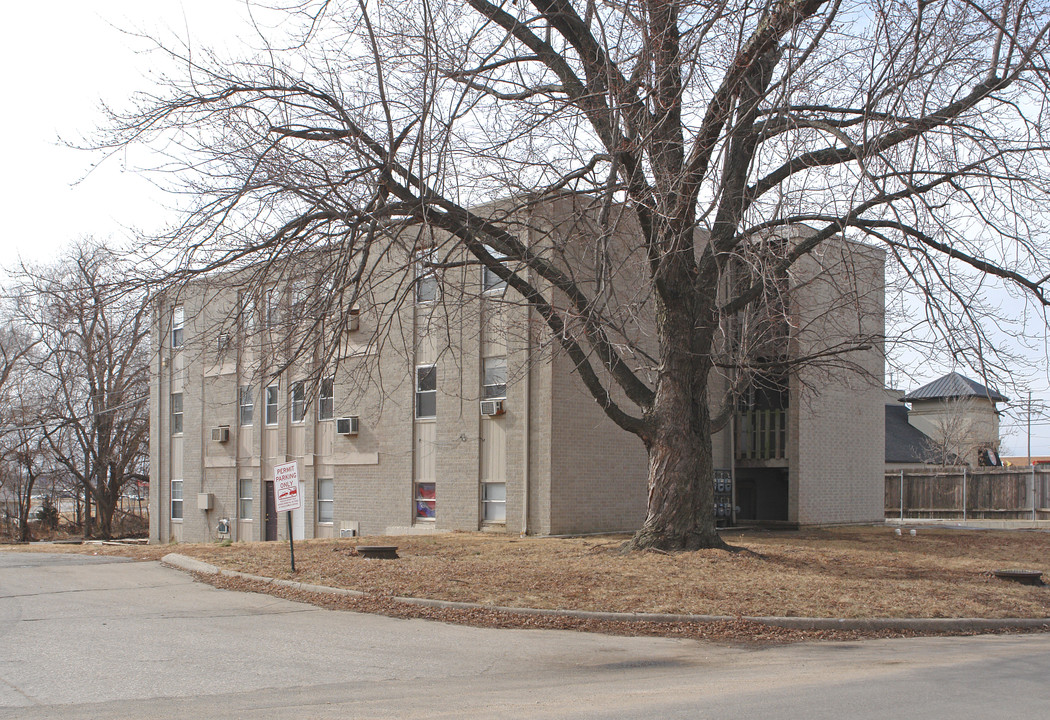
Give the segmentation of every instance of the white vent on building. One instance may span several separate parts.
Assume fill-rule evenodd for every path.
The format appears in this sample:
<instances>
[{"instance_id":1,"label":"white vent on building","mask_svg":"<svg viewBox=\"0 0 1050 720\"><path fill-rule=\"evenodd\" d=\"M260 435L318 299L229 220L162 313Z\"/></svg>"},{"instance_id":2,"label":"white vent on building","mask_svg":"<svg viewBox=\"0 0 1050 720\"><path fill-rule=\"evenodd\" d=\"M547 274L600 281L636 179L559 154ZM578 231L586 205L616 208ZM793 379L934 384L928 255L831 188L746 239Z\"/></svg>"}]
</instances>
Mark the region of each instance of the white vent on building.
<instances>
[{"instance_id":1,"label":"white vent on building","mask_svg":"<svg viewBox=\"0 0 1050 720\"><path fill-rule=\"evenodd\" d=\"M358 537L360 533L359 521L341 521L340 524L339 537L342 538Z\"/></svg>"},{"instance_id":2,"label":"white vent on building","mask_svg":"<svg viewBox=\"0 0 1050 720\"><path fill-rule=\"evenodd\" d=\"M211 434L211 438L213 442L224 443L229 442L230 430L229 426L220 426L212 429Z\"/></svg>"},{"instance_id":3,"label":"white vent on building","mask_svg":"<svg viewBox=\"0 0 1050 720\"><path fill-rule=\"evenodd\" d=\"M480 413L484 416L496 416L504 414L504 400L482 400L480 403Z\"/></svg>"},{"instance_id":4,"label":"white vent on building","mask_svg":"<svg viewBox=\"0 0 1050 720\"><path fill-rule=\"evenodd\" d=\"M355 416L338 418L336 422L336 433L340 435L355 436L359 433L359 418Z\"/></svg>"}]
</instances>

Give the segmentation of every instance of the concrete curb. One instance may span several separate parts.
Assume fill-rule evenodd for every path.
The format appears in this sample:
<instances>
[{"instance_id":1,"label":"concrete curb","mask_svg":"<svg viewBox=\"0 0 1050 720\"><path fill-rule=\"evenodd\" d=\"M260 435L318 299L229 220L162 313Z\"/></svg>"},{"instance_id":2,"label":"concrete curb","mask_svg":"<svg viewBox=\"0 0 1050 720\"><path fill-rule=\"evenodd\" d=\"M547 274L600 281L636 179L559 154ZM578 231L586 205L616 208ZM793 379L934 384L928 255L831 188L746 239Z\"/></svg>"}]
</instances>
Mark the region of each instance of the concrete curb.
<instances>
[{"instance_id":1,"label":"concrete curb","mask_svg":"<svg viewBox=\"0 0 1050 720\"><path fill-rule=\"evenodd\" d=\"M1050 629L1050 618L824 618L665 614L605 612L496 606L473 603L393 596L394 601L424 607L492 611L519 615L552 616L624 622L682 623L708 623L741 620L788 629L805 630L890 630L926 632L957 632L1003 630ZM164 564L189 572L246 579L312 593L361 597L369 594L360 591L329 587L226 570L193 558L172 552L161 559Z\"/></svg>"}]
</instances>

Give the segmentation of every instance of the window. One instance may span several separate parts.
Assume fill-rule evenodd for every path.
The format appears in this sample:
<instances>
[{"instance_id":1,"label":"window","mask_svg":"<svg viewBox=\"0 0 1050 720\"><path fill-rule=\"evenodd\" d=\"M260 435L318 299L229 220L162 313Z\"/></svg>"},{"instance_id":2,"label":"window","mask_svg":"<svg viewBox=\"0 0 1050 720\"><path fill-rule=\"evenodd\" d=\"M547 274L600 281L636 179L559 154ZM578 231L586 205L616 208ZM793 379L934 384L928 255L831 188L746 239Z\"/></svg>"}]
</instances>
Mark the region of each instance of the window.
<instances>
[{"instance_id":1,"label":"window","mask_svg":"<svg viewBox=\"0 0 1050 720\"><path fill-rule=\"evenodd\" d=\"M266 328L271 329L276 328L280 322L280 294L278 288L271 288L265 292L265 314Z\"/></svg>"},{"instance_id":2,"label":"window","mask_svg":"<svg viewBox=\"0 0 1050 720\"><path fill-rule=\"evenodd\" d=\"M332 420L334 413L334 378L323 378L320 384L318 398L318 420Z\"/></svg>"},{"instance_id":3,"label":"window","mask_svg":"<svg viewBox=\"0 0 1050 720\"><path fill-rule=\"evenodd\" d=\"M276 384L266 387L265 396L265 424L270 426L277 425L278 421L278 394L279 388Z\"/></svg>"},{"instance_id":4,"label":"window","mask_svg":"<svg viewBox=\"0 0 1050 720\"><path fill-rule=\"evenodd\" d=\"M416 252L415 289L415 298L417 303L428 303L436 301L438 296L438 286L437 277L432 265L435 260L435 252L432 248Z\"/></svg>"},{"instance_id":5,"label":"window","mask_svg":"<svg viewBox=\"0 0 1050 720\"><path fill-rule=\"evenodd\" d=\"M291 422L296 423L302 423L305 417L305 398L305 383L302 381L297 381L291 385Z\"/></svg>"},{"instance_id":6,"label":"window","mask_svg":"<svg viewBox=\"0 0 1050 720\"><path fill-rule=\"evenodd\" d=\"M183 520L183 480L171 480L171 520Z\"/></svg>"},{"instance_id":7,"label":"window","mask_svg":"<svg viewBox=\"0 0 1050 720\"><path fill-rule=\"evenodd\" d=\"M506 281L501 278L489 267L483 265L482 276L482 288L484 293L502 291L507 285ZM506 256L486 246L486 250L497 260L503 260Z\"/></svg>"},{"instance_id":8,"label":"window","mask_svg":"<svg viewBox=\"0 0 1050 720\"><path fill-rule=\"evenodd\" d=\"M220 332L217 337L217 341L216 345L217 349L217 353L221 356L226 354L230 347L230 334L227 332Z\"/></svg>"},{"instance_id":9,"label":"window","mask_svg":"<svg viewBox=\"0 0 1050 720\"><path fill-rule=\"evenodd\" d=\"M482 483L482 518L484 522L505 523L506 519L506 483Z\"/></svg>"},{"instance_id":10,"label":"window","mask_svg":"<svg viewBox=\"0 0 1050 720\"><path fill-rule=\"evenodd\" d=\"M506 398L507 380L507 366L505 357L492 357L483 359L482 376L482 399L499 399Z\"/></svg>"},{"instance_id":11,"label":"window","mask_svg":"<svg viewBox=\"0 0 1050 720\"><path fill-rule=\"evenodd\" d=\"M334 484L333 479L318 479L317 483L317 515L318 523L330 524L334 522Z\"/></svg>"},{"instance_id":12,"label":"window","mask_svg":"<svg viewBox=\"0 0 1050 720\"><path fill-rule=\"evenodd\" d=\"M239 390L239 411L240 425L245 426L251 426L253 423L253 415L254 405L252 391L252 387L249 385L245 386L241 386Z\"/></svg>"},{"instance_id":13,"label":"window","mask_svg":"<svg viewBox=\"0 0 1050 720\"><path fill-rule=\"evenodd\" d=\"M174 349L182 347L184 340L184 321L185 323L184 308L181 306L175 306L172 311L171 347Z\"/></svg>"},{"instance_id":14,"label":"window","mask_svg":"<svg viewBox=\"0 0 1050 720\"><path fill-rule=\"evenodd\" d=\"M243 521L247 520L250 521L253 517L253 481L250 479L241 479L239 482L239 519Z\"/></svg>"},{"instance_id":15,"label":"window","mask_svg":"<svg viewBox=\"0 0 1050 720\"><path fill-rule=\"evenodd\" d=\"M310 287L306 279L302 278L297 278L291 283L290 290L289 306L292 321L297 322L305 317L307 309L310 305Z\"/></svg>"},{"instance_id":16,"label":"window","mask_svg":"<svg viewBox=\"0 0 1050 720\"><path fill-rule=\"evenodd\" d=\"M436 519L436 494L435 483L415 483L415 519Z\"/></svg>"},{"instance_id":17,"label":"window","mask_svg":"<svg viewBox=\"0 0 1050 720\"><path fill-rule=\"evenodd\" d=\"M416 418L436 418L436 398L437 370L435 364L416 367L416 395L415 414Z\"/></svg>"},{"instance_id":18,"label":"window","mask_svg":"<svg viewBox=\"0 0 1050 720\"><path fill-rule=\"evenodd\" d=\"M171 393L171 434L181 434L183 431L183 393Z\"/></svg>"},{"instance_id":19,"label":"window","mask_svg":"<svg viewBox=\"0 0 1050 720\"><path fill-rule=\"evenodd\" d=\"M256 304L252 295L250 292L241 292L239 299L239 318L242 329L245 335L250 335L254 333L256 328Z\"/></svg>"}]
</instances>

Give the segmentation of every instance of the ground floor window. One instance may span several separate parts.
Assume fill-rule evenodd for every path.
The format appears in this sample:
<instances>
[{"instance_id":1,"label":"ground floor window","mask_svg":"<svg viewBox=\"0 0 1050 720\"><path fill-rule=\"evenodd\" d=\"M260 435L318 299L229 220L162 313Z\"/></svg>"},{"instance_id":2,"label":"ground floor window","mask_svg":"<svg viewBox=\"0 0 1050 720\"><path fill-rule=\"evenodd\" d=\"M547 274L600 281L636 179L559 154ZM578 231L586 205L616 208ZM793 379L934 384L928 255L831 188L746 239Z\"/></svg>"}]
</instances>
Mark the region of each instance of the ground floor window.
<instances>
[{"instance_id":1,"label":"ground floor window","mask_svg":"<svg viewBox=\"0 0 1050 720\"><path fill-rule=\"evenodd\" d=\"M482 518L484 522L505 523L506 519L506 483L487 482L482 484Z\"/></svg>"},{"instance_id":2,"label":"ground floor window","mask_svg":"<svg viewBox=\"0 0 1050 720\"><path fill-rule=\"evenodd\" d=\"M334 483L333 479L319 479L317 486L317 513L318 523L330 524L334 522Z\"/></svg>"},{"instance_id":3,"label":"ground floor window","mask_svg":"<svg viewBox=\"0 0 1050 720\"><path fill-rule=\"evenodd\" d=\"M253 481L250 479L241 479L239 482L239 520L251 520L253 516Z\"/></svg>"},{"instance_id":4,"label":"ground floor window","mask_svg":"<svg viewBox=\"0 0 1050 720\"><path fill-rule=\"evenodd\" d=\"M435 483L419 482L415 484L415 519L436 519L436 492Z\"/></svg>"},{"instance_id":5,"label":"ground floor window","mask_svg":"<svg viewBox=\"0 0 1050 720\"><path fill-rule=\"evenodd\" d=\"M171 520L183 520L183 480L171 480Z\"/></svg>"}]
</instances>

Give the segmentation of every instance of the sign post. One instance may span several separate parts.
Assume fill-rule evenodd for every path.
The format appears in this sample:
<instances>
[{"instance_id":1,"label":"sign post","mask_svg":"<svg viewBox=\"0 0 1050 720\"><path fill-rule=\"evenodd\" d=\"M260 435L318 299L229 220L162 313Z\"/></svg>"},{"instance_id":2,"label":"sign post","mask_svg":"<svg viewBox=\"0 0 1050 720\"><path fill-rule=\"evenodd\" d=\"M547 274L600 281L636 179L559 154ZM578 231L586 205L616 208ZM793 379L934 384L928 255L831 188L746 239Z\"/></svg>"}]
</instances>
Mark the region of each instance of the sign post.
<instances>
[{"instance_id":1,"label":"sign post","mask_svg":"<svg viewBox=\"0 0 1050 720\"><path fill-rule=\"evenodd\" d=\"M291 564L291 572L295 572L295 566L292 521L291 511L302 508L302 499L299 486L297 463L292 461L274 466L274 487L276 498L276 512L288 512L288 527Z\"/></svg>"}]
</instances>

